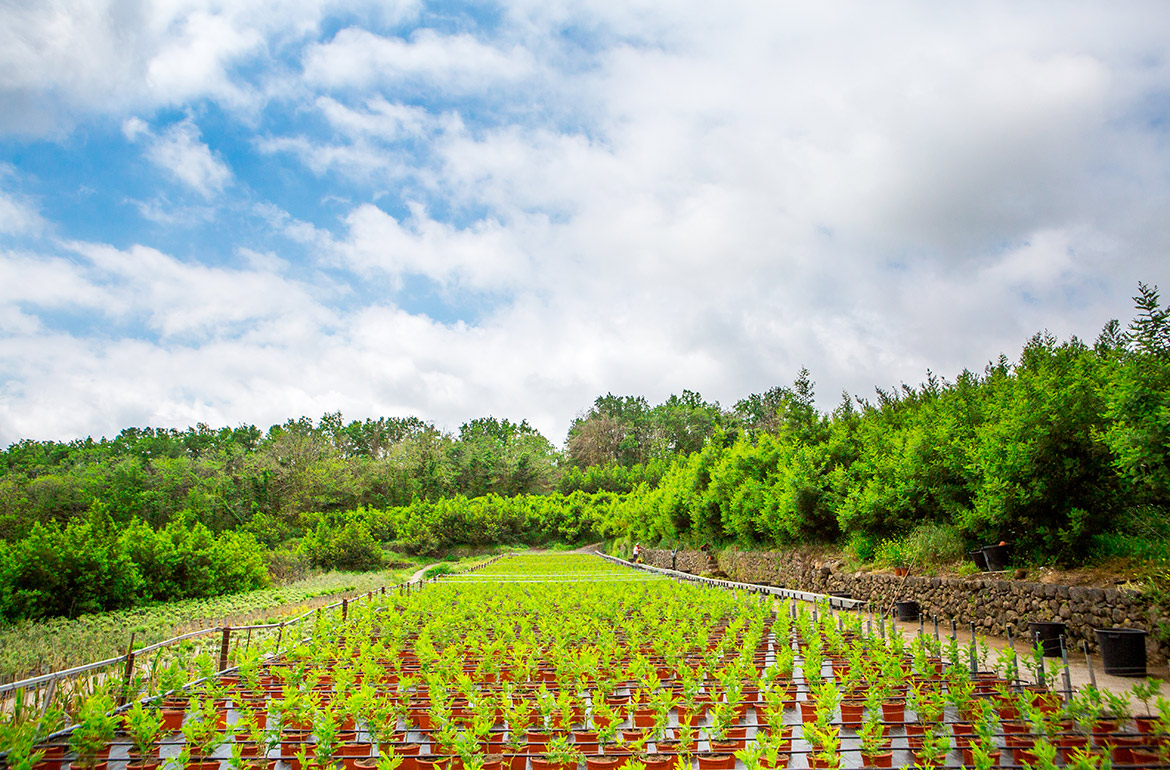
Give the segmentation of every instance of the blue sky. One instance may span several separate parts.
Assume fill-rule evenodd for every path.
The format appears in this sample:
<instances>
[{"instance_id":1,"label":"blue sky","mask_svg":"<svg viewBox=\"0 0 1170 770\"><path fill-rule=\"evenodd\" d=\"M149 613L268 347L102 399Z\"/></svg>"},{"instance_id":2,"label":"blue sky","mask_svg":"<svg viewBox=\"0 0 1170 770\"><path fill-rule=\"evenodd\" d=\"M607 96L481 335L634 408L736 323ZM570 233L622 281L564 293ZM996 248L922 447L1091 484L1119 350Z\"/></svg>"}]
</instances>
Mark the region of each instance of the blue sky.
<instances>
[{"instance_id":1,"label":"blue sky","mask_svg":"<svg viewBox=\"0 0 1170 770\"><path fill-rule=\"evenodd\" d=\"M687 387L726 405L811 370L822 406L935 372L947 377L1017 350L1037 330L1092 339L1109 318L1129 319L1138 280L1170 288L1170 155L1166 3L784 3L671 1L454 3L307 0L18 2L0 7L0 442L112 435L125 426L261 425L339 410L348 418L414 414L451 429L479 415L527 419L560 443L572 417L605 392L641 394L656 402Z\"/></svg>"}]
</instances>

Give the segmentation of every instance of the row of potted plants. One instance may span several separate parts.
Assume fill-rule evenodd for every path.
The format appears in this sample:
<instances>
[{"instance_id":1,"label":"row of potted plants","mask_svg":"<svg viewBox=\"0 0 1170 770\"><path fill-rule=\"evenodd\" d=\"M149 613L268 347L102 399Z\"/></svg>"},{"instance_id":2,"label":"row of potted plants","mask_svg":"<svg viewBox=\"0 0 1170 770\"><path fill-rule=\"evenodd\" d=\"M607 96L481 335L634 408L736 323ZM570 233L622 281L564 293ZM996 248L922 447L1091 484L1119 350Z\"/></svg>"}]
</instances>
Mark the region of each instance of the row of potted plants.
<instances>
[{"instance_id":1,"label":"row of potted plants","mask_svg":"<svg viewBox=\"0 0 1170 770\"><path fill-rule=\"evenodd\" d=\"M977 767L1007 753L1045 768L1050 756L1083 768L1163 754L1170 715L1152 685L1138 690L1150 719L1133 721L1125 698L1086 688L1067 703L1042 688L1021 685L1021 668L1045 674L1043 657L1019 661L1003 652L990 664L987 648L884 633L858 615L663 581L619 584L554 582L551 576L603 574L612 567L585 556L506 559L480 572L483 584L438 584L410 596L393 595L352 612L342 623L325 618L313 638L278 659L266 660L261 649L241 655L238 671L207 681L181 703L136 704L115 718L109 697L100 693L79 703L69 744L30 744L9 754L8 765L22 770L71 758L83 768L97 768L113 748L139 770L158 763L210 770L210 762L242 770L284 760L299 770L337 767L417 770L438 762L476 770L507 764L510 769L615 765L673 765L782 767L793 754L805 754L811 767L840 767L843 756L858 751L865 767L892 762L891 740L903 737L919 766L940 766L950 760ZM525 583L487 582L508 575L524 574ZM983 673L970 675L971 659Z\"/></svg>"}]
</instances>

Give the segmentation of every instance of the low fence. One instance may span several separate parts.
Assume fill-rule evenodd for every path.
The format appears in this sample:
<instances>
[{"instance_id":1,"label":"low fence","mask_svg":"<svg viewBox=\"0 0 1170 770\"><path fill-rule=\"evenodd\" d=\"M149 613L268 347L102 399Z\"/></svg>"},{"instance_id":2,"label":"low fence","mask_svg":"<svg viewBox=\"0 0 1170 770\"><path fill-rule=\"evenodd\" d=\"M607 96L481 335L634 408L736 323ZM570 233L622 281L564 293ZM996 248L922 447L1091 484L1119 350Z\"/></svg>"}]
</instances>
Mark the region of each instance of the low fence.
<instances>
[{"instance_id":1,"label":"low fence","mask_svg":"<svg viewBox=\"0 0 1170 770\"><path fill-rule=\"evenodd\" d=\"M235 666L236 655L240 649L246 650L253 644L275 642L269 658L274 660L291 647L299 645L311 637L305 630L305 622L312 618L314 626L320 623L324 612L339 612L341 621L345 622L351 605L395 592L408 594L422 589L429 580L422 579L388 586L310 610L298 616L276 623L236 626L214 626L190 632L135 650L133 633L126 654L0 685L0 714L11 715L17 712L17 701L23 713L42 717L55 703L67 711L69 704L96 691L99 687L108 686L111 679L121 682L118 698L119 711L135 700L161 697L196 685L208 678L230 672ZM170 660L185 660L187 676L173 687L155 692L155 685L161 683L160 667L167 654ZM197 672L203 675L191 677L193 669L208 654L214 662L214 669ZM501 558L497 556L464 570L474 572Z\"/></svg>"}]
</instances>

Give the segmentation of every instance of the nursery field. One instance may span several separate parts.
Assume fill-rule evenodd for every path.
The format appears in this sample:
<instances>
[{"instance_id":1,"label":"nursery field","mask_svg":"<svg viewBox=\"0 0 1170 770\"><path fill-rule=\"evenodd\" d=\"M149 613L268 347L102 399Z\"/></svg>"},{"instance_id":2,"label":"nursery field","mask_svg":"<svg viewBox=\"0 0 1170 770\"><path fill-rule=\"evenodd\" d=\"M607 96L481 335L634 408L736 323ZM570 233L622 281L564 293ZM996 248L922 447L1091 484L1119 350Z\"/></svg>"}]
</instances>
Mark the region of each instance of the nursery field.
<instances>
[{"instance_id":1,"label":"nursery field","mask_svg":"<svg viewBox=\"0 0 1170 770\"><path fill-rule=\"evenodd\" d=\"M677 582L582 554L509 556L467 573L446 576L416 592L391 592L319 620L312 638L272 656L259 644L233 655L234 668L192 688L183 696L138 703L114 718L114 693L101 691L71 705L72 735L44 742L64 714L13 721L4 729L10 767L58 770L68 762L79 768L230 770L364 770L652 770L898 767L1013 767L1098 769L1117 764L1166 767L1170 705L1141 682L1133 689L1142 715L1134 716L1133 699L1089 688L1061 694L1035 682L1059 682L1059 672L1040 657L1018 660L1013 652L992 656L978 640L966 646L927 634L909 638L864 614Z\"/></svg>"}]
</instances>

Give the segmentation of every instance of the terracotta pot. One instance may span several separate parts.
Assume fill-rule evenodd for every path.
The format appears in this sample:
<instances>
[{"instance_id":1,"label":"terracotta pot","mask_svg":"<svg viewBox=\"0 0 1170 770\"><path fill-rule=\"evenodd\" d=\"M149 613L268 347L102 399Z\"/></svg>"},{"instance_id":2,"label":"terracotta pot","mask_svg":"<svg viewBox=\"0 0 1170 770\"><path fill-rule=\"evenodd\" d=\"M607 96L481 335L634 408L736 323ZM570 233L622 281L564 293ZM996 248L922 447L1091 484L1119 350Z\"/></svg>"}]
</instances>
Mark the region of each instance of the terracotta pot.
<instances>
[{"instance_id":1,"label":"terracotta pot","mask_svg":"<svg viewBox=\"0 0 1170 770\"><path fill-rule=\"evenodd\" d=\"M572 765L553 762L535 756L530 758L532 770L576 770Z\"/></svg>"},{"instance_id":2,"label":"terracotta pot","mask_svg":"<svg viewBox=\"0 0 1170 770\"><path fill-rule=\"evenodd\" d=\"M1140 748L1129 748L1130 762L1137 765L1154 765L1162 763L1160 753Z\"/></svg>"},{"instance_id":3,"label":"terracotta pot","mask_svg":"<svg viewBox=\"0 0 1170 770\"><path fill-rule=\"evenodd\" d=\"M961 750L964 767L974 767L973 753L970 747ZM989 753L992 765L994 766L998 765L1001 752L998 750L994 750Z\"/></svg>"},{"instance_id":4,"label":"terracotta pot","mask_svg":"<svg viewBox=\"0 0 1170 770\"><path fill-rule=\"evenodd\" d=\"M882 705L883 720L888 723L901 723L905 721L905 704L904 700L885 700Z\"/></svg>"},{"instance_id":5,"label":"terracotta pot","mask_svg":"<svg viewBox=\"0 0 1170 770\"><path fill-rule=\"evenodd\" d=\"M829 760L818 760L815 756L810 754L808 757L808 763L810 770L832 770L841 766L841 759L839 755Z\"/></svg>"},{"instance_id":6,"label":"terracotta pot","mask_svg":"<svg viewBox=\"0 0 1170 770\"><path fill-rule=\"evenodd\" d=\"M437 757L433 755L420 756L414 757L415 765L420 770L447 770L450 764L449 758L445 757Z\"/></svg>"},{"instance_id":7,"label":"terracotta pot","mask_svg":"<svg viewBox=\"0 0 1170 770\"><path fill-rule=\"evenodd\" d=\"M678 757L660 754L649 754L641 756L641 760L645 765L648 770L674 770L678 764Z\"/></svg>"},{"instance_id":8,"label":"terracotta pot","mask_svg":"<svg viewBox=\"0 0 1170 770\"><path fill-rule=\"evenodd\" d=\"M803 701L799 701L802 722L806 724L815 722L816 718L816 702L811 700L807 700Z\"/></svg>"},{"instance_id":9,"label":"terracotta pot","mask_svg":"<svg viewBox=\"0 0 1170 770\"><path fill-rule=\"evenodd\" d=\"M152 759L146 760L132 762L128 762L126 766L126 770L157 770L161 765L161 761L157 759Z\"/></svg>"},{"instance_id":10,"label":"terracotta pot","mask_svg":"<svg viewBox=\"0 0 1170 770\"><path fill-rule=\"evenodd\" d=\"M765 770L787 770L791 760L791 755L787 753L778 753L775 763L769 763L765 758L761 758L759 766Z\"/></svg>"},{"instance_id":11,"label":"terracotta pot","mask_svg":"<svg viewBox=\"0 0 1170 770\"><path fill-rule=\"evenodd\" d=\"M594 756L587 756L585 760L586 770L620 770L627 760L627 756L613 756L598 755Z\"/></svg>"},{"instance_id":12,"label":"terracotta pot","mask_svg":"<svg viewBox=\"0 0 1170 770\"><path fill-rule=\"evenodd\" d=\"M843 702L840 707L843 726L853 729L860 728L865 709L864 703L855 703Z\"/></svg>"},{"instance_id":13,"label":"terracotta pot","mask_svg":"<svg viewBox=\"0 0 1170 770\"><path fill-rule=\"evenodd\" d=\"M1070 764L1072 761L1072 756L1073 752L1079 749L1083 751L1088 749L1089 740L1087 736L1082 736L1071 735L1052 738L1052 743L1056 746L1061 757L1065 764Z\"/></svg>"},{"instance_id":14,"label":"terracotta pot","mask_svg":"<svg viewBox=\"0 0 1170 770\"><path fill-rule=\"evenodd\" d=\"M699 770L733 770L736 763L736 758L731 754L700 754L696 756L698 763Z\"/></svg>"},{"instance_id":15,"label":"terracotta pot","mask_svg":"<svg viewBox=\"0 0 1170 770\"><path fill-rule=\"evenodd\" d=\"M893 751L886 751L876 754L868 754L864 752L861 753L862 767L879 768L891 768Z\"/></svg>"},{"instance_id":16,"label":"terracotta pot","mask_svg":"<svg viewBox=\"0 0 1170 770\"><path fill-rule=\"evenodd\" d=\"M160 711L163 721L163 730L170 732L178 731L181 727L186 713L186 708L164 709Z\"/></svg>"}]
</instances>

